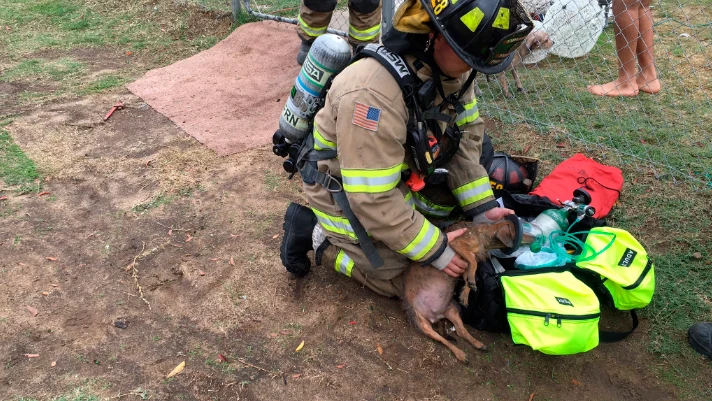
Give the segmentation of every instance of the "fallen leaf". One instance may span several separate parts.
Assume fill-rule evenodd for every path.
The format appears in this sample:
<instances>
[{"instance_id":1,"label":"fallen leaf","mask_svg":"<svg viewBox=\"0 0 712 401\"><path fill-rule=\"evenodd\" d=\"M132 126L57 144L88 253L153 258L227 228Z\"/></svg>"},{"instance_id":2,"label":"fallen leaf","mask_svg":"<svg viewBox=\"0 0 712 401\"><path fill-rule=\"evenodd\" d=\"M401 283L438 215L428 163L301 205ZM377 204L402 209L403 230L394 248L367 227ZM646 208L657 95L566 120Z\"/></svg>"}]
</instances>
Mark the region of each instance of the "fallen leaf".
<instances>
[{"instance_id":1,"label":"fallen leaf","mask_svg":"<svg viewBox=\"0 0 712 401\"><path fill-rule=\"evenodd\" d=\"M48 296L49 294L49 292L45 291L43 291L42 294L44 296Z\"/></svg>"},{"instance_id":2,"label":"fallen leaf","mask_svg":"<svg viewBox=\"0 0 712 401\"><path fill-rule=\"evenodd\" d=\"M190 234L186 234L186 238L187 237L185 241L186 242L190 242L192 240L192 236Z\"/></svg>"},{"instance_id":3,"label":"fallen leaf","mask_svg":"<svg viewBox=\"0 0 712 401\"><path fill-rule=\"evenodd\" d=\"M528 146L524 149L522 153L524 154L529 153L527 152L531 149L531 145Z\"/></svg>"},{"instance_id":4,"label":"fallen leaf","mask_svg":"<svg viewBox=\"0 0 712 401\"><path fill-rule=\"evenodd\" d=\"M531 393L529 398L528 401L532 401L534 398L535 393L533 393L535 392Z\"/></svg>"},{"instance_id":5,"label":"fallen leaf","mask_svg":"<svg viewBox=\"0 0 712 401\"><path fill-rule=\"evenodd\" d=\"M56 361L52 361L51 363L51 367L55 367L57 363Z\"/></svg>"},{"instance_id":6,"label":"fallen leaf","mask_svg":"<svg viewBox=\"0 0 712 401\"><path fill-rule=\"evenodd\" d=\"M346 365L347 364L344 364L340 365L335 366L339 369L341 369L345 367Z\"/></svg>"},{"instance_id":7,"label":"fallen leaf","mask_svg":"<svg viewBox=\"0 0 712 401\"><path fill-rule=\"evenodd\" d=\"M699 252L694 252L692 256L694 259L698 260L702 259L702 254Z\"/></svg>"},{"instance_id":8,"label":"fallen leaf","mask_svg":"<svg viewBox=\"0 0 712 401\"><path fill-rule=\"evenodd\" d=\"M384 354L383 353L383 350L381 346L380 347L380 343L379 345L378 343L376 347L379 354L380 355Z\"/></svg>"},{"instance_id":9,"label":"fallen leaf","mask_svg":"<svg viewBox=\"0 0 712 401\"><path fill-rule=\"evenodd\" d=\"M57 259L57 257L46 257L47 260L52 261L56 261Z\"/></svg>"},{"instance_id":10,"label":"fallen leaf","mask_svg":"<svg viewBox=\"0 0 712 401\"><path fill-rule=\"evenodd\" d=\"M199 275L201 276L205 276L206 273L204 271L200 270L199 271Z\"/></svg>"},{"instance_id":11,"label":"fallen leaf","mask_svg":"<svg viewBox=\"0 0 712 401\"><path fill-rule=\"evenodd\" d=\"M228 359L222 354L218 354L218 358L221 362L226 363L228 363Z\"/></svg>"},{"instance_id":12,"label":"fallen leaf","mask_svg":"<svg viewBox=\"0 0 712 401\"><path fill-rule=\"evenodd\" d=\"M296 374L293 374L292 377L294 379L296 379L302 376L302 374L300 373Z\"/></svg>"},{"instance_id":13,"label":"fallen leaf","mask_svg":"<svg viewBox=\"0 0 712 401\"><path fill-rule=\"evenodd\" d=\"M0 196L0 201L5 200L9 199L8 198L7 196L2 196L1 198Z\"/></svg>"},{"instance_id":14,"label":"fallen leaf","mask_svg":"<svg viewBox=\"0 0 712 401\"><path fill-rule=\"evenodd\" d=\"M5 26L5 28L8 32L9 31L12 29L8 26Z\"/></svg>"},{"instance_id":15,"label":"fallen leaf","mask_svg":"<svg viewBox=\"0 0 712 401\"><path fill-rule=\"evenodd\" d=\"M230 265L234 266L235 264L233 257L231 255L229 262Z\"/></svg>"},{"instance_id":16,"label":"fallen leaf","mask_svg":"<svg viewBox=\"0 0 712 401\"><path fill-rule=\"evenodd\" d=\"M149 167L152 162L152 160L148 160L145 164L145 167Z\"/></svg>"},{"instance_id":17,"label":"fallen leaf","mask_svg":"<svg viewBox=\"0 0 712 401\"><path fill-rule=\"evenodd\" d=\"M132 52L131 51L127 51L125 52L126 56L128 56L132 55Z\"/></svg>"},{"instance_id":18,"label":"fallen leaf","mask_svg":"<svg viewBox=\"0 0 712 401\"><path fill-rule=\"evenodd\" d=\"M209 260L214 261L216 261L220 259L218 258L212 258Z\"/></svg>"},{"instance_id":19,"label":"fallen leaf","mask_svg":"<svg viewBox=\"0 0 712 401\"><path fill-rule=\"evenodd\" d=\"M295 352L296 352L300 351L303 347L305 343L304 339L298 346L295 350Z\"/></svg>"},{"instance_id":20,"label":"fallen leaf","mask_svg":"<svg viewBox=\"0 0 712 401\"><path fill-rule=\"evenodd\" d=\"M168 234L168 236L171 236L172 234L172 229L169 229Z\"/></svg>"},{"instance_id":21,"label":"fallen leaf","mask_svg":"<svg viewBox=\"0 0 712 401\"><path fill-rule=\"evenodd\" d=\"M38 195L38 197L45 196L45 195L49 195L50 193L51 192L44 191L42 193L41 191Z\"/></svg>"},{"instance_id":22,"label":"fallen leaf","mask_svg":"<svg viewBox=\"0 0 712 401\"><path fill-rule=\"evenodd\" d=\"M577 386L580 386L581 385L581 381L580 383L579 381L575 379L571 379L571 383Z\"/></svg>"},{"instance_id":23,"label":"fallen leaf","mask_svg":"<svg viewBox=\"0 0 712 401\"><path fill-rule=\"evenodd\" d=\"M239 234L237 235L230 233L231 238L241 237L240 236Z\"/></svg>"},{"instance_id":24,"label":"fallen leaf","mask_svg":"<svg viewBox=\"0 0 712 401\"><path fill-rule=\"evenodd\" d=\"M126 272L127 270L127 272L132 269L135 265L135 263L133 262L129 264L125 269Z\"/></svg>"},{"instance_id":25,"label":"fallen leaf","mask_svg":"<svg viewBox=\"0 0 712 401\"><path fill-rule=\"evenodd\" d=\"M567 145L566 144L562 142L563 143L557 143L556 146L558 148L563 148Z\"/></svg>"},{"instance_id":26,"label":"fallen leaf","mask_svg":"<svg viewBox=\"0 0 712 401\"><path fill-rule=\"evenodd\" d=\"M279 234L275 234L272 238L273 239L275 239L279 237Z\"/></svg>"},{"instance_id":27,"label":"fallen leaf","mask_svg":"<svg viewBox=\"0 0 712 401\"><path fill-rule=\"evenodd\" d=\"M27 310L31 313L33 317L37 315L38 314L38 310L32 306L26 305Z\"/></svg>"},{"instance_id":28,"label":"fallen leaf","mask_svg":"<svg viewBox=\"0 0 712 401\"><path fill-rule=\"evenodd\" d=\"M647 143L644 139L640 139L641 144L647 144Z\"/></svg>"},{"instance_id":29,"label":"fallen leaf","mask_svg":"<svg viewBox=\"0 0 712 401\"><path fill-rule=\"evenodd\" d=\"M288 335L292 334L290 330L282 330L279 332L283 335Z\"/></svg>"},{"instance_id":30,"label":"fallen leaf","mask_svg":"<svg viewBox=\"0 0 712 401\"><path fill-rule=\"evenodd\" d=\"M37 358L41 356L38 354L22 354L28 358Z\"/></svg>"},{"instance_id":31,"label":"fallen leaf","mask_svg":"<svg viewBox=\"0 0 712 401\"><path fill-rule=\"evenodd\" d=\"M185 367L185 361L183 361L172 370L166 377L166 378L170 378L182 372Z\"/></svg>"},{"instance_id":32,"label":"fallen leaf","mask_svg":"<svg viewBox=\"0 0 712 401\"><path fill-rule=\"evenodd\" d=\"M269 333L269 336L272 338L276 338L278 335L278 333Z\"/></svg>"},{"instance_id":33,"label":"fallen leaf","mask_svg":"<svg viewBox=\"0 0 712 401\"><path fill-rule=\"evenodd\" d=\"M56 284L50 284L50 286L54 287L58 287L58 285Z\"/></svg>"},{"instance_id":34,"label":"fallen leaf","mask_svg":"<svg viewBox=\"0 0 712 401\"><path fill-rule=\"evenodd\" d=\"M18 265L21 266L26 266L24 263L20 262L18 262Z\"/></svg>"},{"instance_id":35,"label":"fallen leaf","mask_svg":"<svg viewBox=\"0 0 712 401\"><path fill-rule=\"evenodd\" d=\"M356 321L352 320L348 322L350 323L348 324L352 325L356 325L357 323Z\"/></svg>"}]
</instances>

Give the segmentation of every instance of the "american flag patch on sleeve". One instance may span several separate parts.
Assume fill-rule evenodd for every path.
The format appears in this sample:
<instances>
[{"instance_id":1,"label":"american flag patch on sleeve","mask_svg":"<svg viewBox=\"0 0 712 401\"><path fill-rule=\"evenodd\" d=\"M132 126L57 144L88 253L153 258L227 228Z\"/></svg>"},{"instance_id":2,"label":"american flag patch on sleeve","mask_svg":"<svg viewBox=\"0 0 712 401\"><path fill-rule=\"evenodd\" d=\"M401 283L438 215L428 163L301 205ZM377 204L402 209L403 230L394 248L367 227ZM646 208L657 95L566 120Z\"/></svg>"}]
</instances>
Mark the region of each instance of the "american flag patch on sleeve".
<instances>
[{"instance_id":1,"label":"american flag patch on sleeve","mask_svg":"<svg viewBox=\"0 0 712 401\"><path fill-rule=\"evenodd\" d=\"M367 130L373 131L377 131L379 121L381 112L381 109L370 106L357 102L356 102L352 121L354 125L361 127Z\"/></svg>"}]
</instances>

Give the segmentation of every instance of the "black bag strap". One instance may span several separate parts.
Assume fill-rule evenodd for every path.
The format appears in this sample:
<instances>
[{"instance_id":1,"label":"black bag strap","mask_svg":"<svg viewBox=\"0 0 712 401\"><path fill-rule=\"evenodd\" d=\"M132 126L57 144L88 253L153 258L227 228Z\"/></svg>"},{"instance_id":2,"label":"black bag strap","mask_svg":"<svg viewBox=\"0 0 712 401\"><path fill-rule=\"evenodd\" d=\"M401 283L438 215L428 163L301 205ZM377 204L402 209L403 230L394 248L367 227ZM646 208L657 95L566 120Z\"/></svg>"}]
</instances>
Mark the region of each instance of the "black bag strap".
<instances>
[{"instance_id":1,"label":"black bag strap","mask_svg":"<svg viewBox=\"0 0 712 401\"><path fill-rule=\"evenodd\" d=\"M635 310L631 310L630 313L632 320L633 326L629 331L623 332L599 331L599 342L610 343L617 342L623 340L636 330L639 324L638 318Z\"/></svg>"}]
</instances>

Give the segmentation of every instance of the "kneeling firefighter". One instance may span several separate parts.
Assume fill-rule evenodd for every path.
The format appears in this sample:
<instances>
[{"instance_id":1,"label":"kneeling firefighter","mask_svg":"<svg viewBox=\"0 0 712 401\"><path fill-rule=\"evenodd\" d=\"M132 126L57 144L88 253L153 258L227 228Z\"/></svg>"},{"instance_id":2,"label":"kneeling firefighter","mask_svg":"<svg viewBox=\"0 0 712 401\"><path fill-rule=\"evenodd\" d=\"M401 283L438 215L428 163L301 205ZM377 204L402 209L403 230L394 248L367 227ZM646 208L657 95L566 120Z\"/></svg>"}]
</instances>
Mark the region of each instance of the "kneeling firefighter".
<instances>
[{"instance_id":1,"label":"kneeling firefighter","mask_svg":"<svg viewBox=\"0 0 712 401\"><path fill-rule=\"evenodd\" d=\"M479 114L472 84L476 73L495 74L502 71L511 63L513 53L534 26L518 0L407 0L396 12L393 27L383 39L384 45L371 44L359 50L351 63L334 78L321 109L316 114L311 132L302 146L296 164L304 182L304 189L311 209L292 203L285 217L285 234L280 253L285 268L298 276L305 274L309 267L308 251L314 249L316 262L353 278L381 295L400 297L402 292L402 274L411 261L433 266L456 278L468 265L448 245L448 241L462 234L464 230L446 234L439 228L460 218L483 222L498 220L514 212L499 207L493 196L486 169L480 164L485 125Z\"/></svg>"}]
</instances>

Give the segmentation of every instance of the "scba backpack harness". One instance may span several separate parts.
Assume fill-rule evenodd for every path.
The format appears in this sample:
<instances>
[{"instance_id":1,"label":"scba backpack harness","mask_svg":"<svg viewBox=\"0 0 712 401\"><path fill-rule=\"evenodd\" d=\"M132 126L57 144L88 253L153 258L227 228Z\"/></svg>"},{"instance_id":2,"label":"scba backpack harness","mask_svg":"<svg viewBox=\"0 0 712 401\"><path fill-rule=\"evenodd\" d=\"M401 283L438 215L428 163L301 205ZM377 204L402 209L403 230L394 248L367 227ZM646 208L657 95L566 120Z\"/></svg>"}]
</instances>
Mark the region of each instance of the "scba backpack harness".
<instances>
[{"instance_id":1,"label":"scba backpack harness","mask_svg":"<svg viewBox=\"0 0 712 401\"><path fill-rule=\"evenodd\" d=\"M408 132L406 145L410 148L418 171L405 171L404 175L411 190L418 191L427 183L437 184L442 182L447 178L448 171L445 167L457 151L462 134L453 117L440 112L440 107L446 103L453 105L457 114L465 113L466 109L459 100L474 80L475 72L471 74L459 92L446 97L440 81L437 66L433 66L436 78L423 82L419 80L402 57L381 45L369 44L360 48L349 64L366 57L375 58L389 71L400 87L409 112L407 127ZM332 149L314 150L313 121L309 121L310 129L301 144L287 144L275 142L273 149L276 154L289 157L284 166L290 173L290 180L297 170L307 184L318 183L329 191L351 225L363 251L373 267L377 268L383 265L383 261L366 231L353 212L343 189L341 178L319 171L317 167L317 161L337 158L337 151ZM324 87L320 100L319 108L323 107L324 100L335 74ZM439 105L433 105L437 90L444 100ZM444 130L440 129L439 122L445 122L448 127ZM446 150L441 145L446 137L449 145ZM433 132L434 136L428 136L428 127Z\"/></svg>"}]
</instances>

